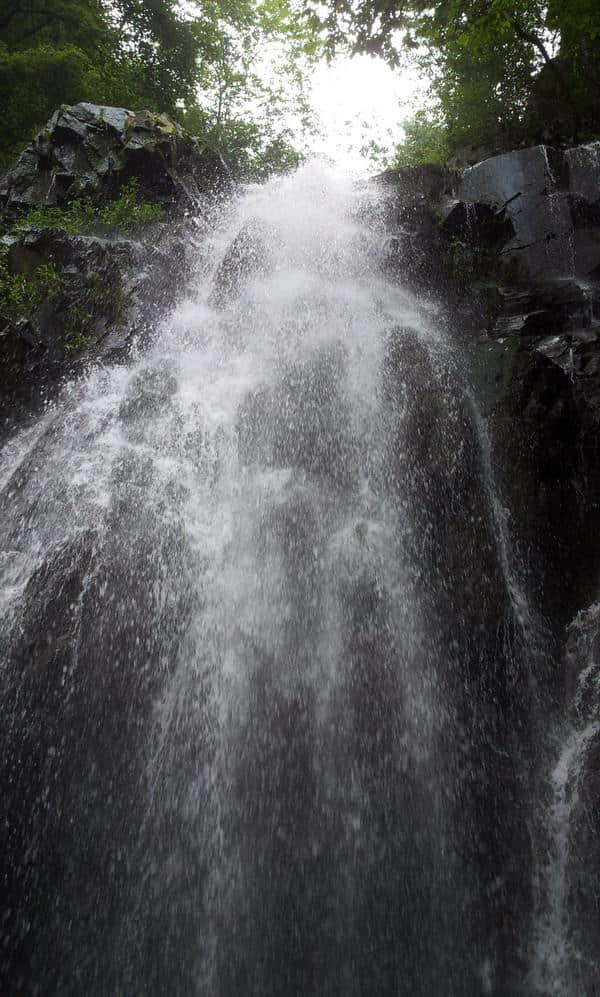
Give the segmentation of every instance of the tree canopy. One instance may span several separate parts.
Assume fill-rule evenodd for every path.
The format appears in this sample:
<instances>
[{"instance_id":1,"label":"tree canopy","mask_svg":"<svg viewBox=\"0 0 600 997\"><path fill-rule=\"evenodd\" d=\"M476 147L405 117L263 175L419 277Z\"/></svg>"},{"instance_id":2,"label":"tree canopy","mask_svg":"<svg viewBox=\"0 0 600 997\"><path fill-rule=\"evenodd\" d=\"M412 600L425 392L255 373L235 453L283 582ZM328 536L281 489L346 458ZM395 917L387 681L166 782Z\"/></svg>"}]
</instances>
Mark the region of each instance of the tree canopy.
<instances>
[{"instance_id":1,"label":"tree canopy","mask_svg":"<svg viewBox=\"0 0 600 997\"><path fill-rule=\"evenodd\" d=\"M343 47L384 57L394 66L407 58L418 60L431 80L431 114L424 112L413 124L411 140L425 127L430 141L433 122L444 131L442 146L457 155L500 151L523 142L544 141L567 143L600 136L600 4L595 0L482 0L330 0L325 4L307 0L308 15L315 27L325 32L330 53Z\"/></svg>"},{"instance_id":2,"label":"tree canopy","mask_svg":"<svg viewBox=\"0 0 600 997\"><path fill-rule=\"evenodd\" d=\"M428 102L405 127L405 138L398 151L398 162L452 158L465 161L537 140L565 144L600 137L600 4L593 0L216 0L5 0L0 15L0 97L4 114L0 148L0 164L7 162L44 123L56 107L81 100L167 112L192 130L213 137L240 176L257 179L298 162L293 134L311 125L307 94L308 69L324 43L330 54L341 49L382 57L394 67L407 60L420 65L430 82Z\"/></svg>"},{"instance_id":3,"label":"tree canopy","mask_svg":"<svg viewBox=\"0 0 600 997\"><path fill-rule=\"evenodd\" d=\"M174 0L8 0L0 16L0 95L4 116L0 152L0 161L7 161L44 123L57 106L82 100L166 112L184 122L200 124L229 145L238 165L251 171L262 154L281 162L293 156L287 147L289 115L307 116L303 85L305 63L316 55L318 43L309 23L300 17L293 0L193 0L184 4ZM281 68L271 89L261 74L256 55L275 47L281 54ZM261 112L260 99L272 99L282 112L279 130L271 116ZM257 152L253 159L246 153L250 146ZM243 122L238 119L242 109L247 113Z\"/></svg>"}]
</instances>

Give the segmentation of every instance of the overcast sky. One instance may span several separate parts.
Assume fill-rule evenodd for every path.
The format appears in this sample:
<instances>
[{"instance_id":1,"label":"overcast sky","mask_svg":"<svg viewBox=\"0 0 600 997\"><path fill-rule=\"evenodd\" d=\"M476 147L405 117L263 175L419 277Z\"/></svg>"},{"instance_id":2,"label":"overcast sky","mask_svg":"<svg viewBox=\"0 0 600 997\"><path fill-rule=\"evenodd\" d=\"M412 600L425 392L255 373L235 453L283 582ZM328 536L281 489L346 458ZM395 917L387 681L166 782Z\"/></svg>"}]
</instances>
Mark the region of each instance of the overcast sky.
<instances>
[{"instance_id":1,"label":"overcast sky","mask_svg":"<svg viewBox=\"0 0 600 997\"><path fill-rule=\"evenodd\" d=\"M412 115L417 108L425 103L425 84L415 70L393 71L380 59L363 56L336 58L332 65L320 64L315 71L313 83L313 102L322 124L322 137L314 142L316 153L326 155L353 172L373 172L373 164L365 160L360 151L361 147L371 138L392 150L402 136L401 122Z\"/></svg>"}]
</instances>

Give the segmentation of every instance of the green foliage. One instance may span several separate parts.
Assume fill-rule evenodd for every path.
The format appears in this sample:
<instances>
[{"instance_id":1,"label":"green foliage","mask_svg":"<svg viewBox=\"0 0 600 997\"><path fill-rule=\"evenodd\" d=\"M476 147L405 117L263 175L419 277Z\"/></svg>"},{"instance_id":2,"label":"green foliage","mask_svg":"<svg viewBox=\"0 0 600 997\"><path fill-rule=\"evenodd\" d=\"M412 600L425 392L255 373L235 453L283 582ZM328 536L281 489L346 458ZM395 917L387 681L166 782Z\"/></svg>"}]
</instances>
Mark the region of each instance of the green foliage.
<instances>
[{"instance_id":1,"label":"green foliage","mask_svg":"<svg viewBox=\"0 0 600 997\"><path fill-rule=\"evenodd\" d=\"M90 345L95 324L99 319L117 321L123 313L125 302L119 273L100 273L94 270L71 277L59 272L51 257L30 272L11 273L8 266L8 253L6 249L0 251L0 316L14 323L22 319L34 319L41 308L49 302L55 302L55 315L64 330L63 348L67 354L75 353Z\"/></svg>"},{"instance_id":2,"label":"green foliage","mask_svg":"<svg viewBox=\"0 0 600 997\"><path fill-rule=\"evenodd\" d=\"M595 0L443 0L405 0L391 4L386 0L331 0L324 5L316 0L306 0L312 22L327 32L330 51L341 45L354 50L382 55L394 66L407 59L418 62L431 80L431 93L444 121L449 154L465 161L529 142L550 141L567 144L596 137L600 132L600 4Z\"/></svg>"},{"instance_id":3,"label":"green foliage","mask_svg":"<svg viewBox=\"0 0 600 997\"><path fill-rule=\"evenodd\" d=\"M75 297L70 302L66 310L64 348L66 353L75 353L89 346L95 322L100 318L118 321L124 308L124 298L119 274L109 275L101 274L96 271L90 271L83 276L83 280L78 284Z\"/></svg>"},{"instance_id":4,"label":"green foliage","mask_svg":"<svg viewBox=\"0 0 600 997\"><path fill-rule=\"evenodd\" d=\"M423 109L416 112L412 119L404 122L404 139L396 148L393 164L395 168L410 165L429 163L445 164L449 156L446 127L439 113L435 113Z\"/></svg>"},{"instance_id":5,"label":"green foliage","mask_svg":"<svg viewBox=\"0 0 600 997\"><path fill-rule=\"evenodd\" d=\"M248 6L247 17L239 19L234 28L226 20L220 2L213 5L213 20L210 31L213 40L210 57L199 65L199 94L180 119L189 132L206 136L219 147L235 175L244 180L262 180L274 173L283 172L298 165L303 155L297 147L314 126L307 88L310 67L320 52L320 42L305 20L298 16L297 0L262 0Z\"/></svg>"},{"instance_id":6,"label":"green foliage","mask_svg":"<svg viewBox=\"0 0 600 997\"><path fill-rule=\"evenodd\" d=\"M76 199L64 207L37 205L19 219L15 227L19 229L56 227L72 235L84 234L91 232L127 232L164 218L164 210L157 204L139 200L137 180L133 177L122 189L120 197L97 208L89 198Z\"/></svg>"},{"instance_id":7,"label":"green foliage","mask_svg":"<svg viewBox=\"0 0 600 997\"><path fill-rule=\"evenodd\" d=\"M81 65L77 99L98 99L91 89L99 84L112 101L119 92L165 110L174 110L178 102L193 95L196 79L196 63L201 47L196 20L175 0L73 0L6 0L5 14L0 15L0 41L9 53L27 55L41 47L50 56L52 52L60 53L67 45L78 52ZM61 102L49 94L44 119ZM73 97L66 94L61 100L71 102ZM25 103L29 103L29 92L25 92Z\"/></svg>"},{"instance_id":8,"label":"green foliage","mask_svg":"<svg viewBox=\"0 0 600 997\"><path fill-rule=\"evenodd\" d=\"M52 206L41 204L32 208L14 224L14 230L53 228L58 228L72 235L78 235L90 230L96 215L92 202L88 198L74 201L65 207Z\"/></svg>"},{"instance_id":9,"label":"green foliage","mask_svg":"<svg viewBox=\"0 0 600 997\"><path fill-rule=\"evenodd\" d=\"M159 205L139 199L137 179L133 177L122 189L120 196L115 200L106 204L97 210L96 217L92 227L107 231L128 231L150 223L162 220L165 214L164 209Z\"/></svg>"},{"instance_id":10,"label":"green foliage","mask_svg":"<svg viewBox=\"0 0 600 997\"><path fill-rule=\"evenodd\" d=\"M57 296L62 286L62 278L51 260L41 264L32 273L10 273L7 263L7 255L5 251L0 256L0 312L5 318L16 319L27 316L39 309L43 303Z\"/></svg>"},{"instance_id":11,"label":"green foliage","mask_svg":"<svg viewBox=\"0 0 600 997\"><path fill-rule=\"evenodd\" d=\"M54 107L65 101L70 103L78 99L83 89L83 81L88 65L87 57L81 50L72 45L56 48L46 44L36 46L26 50L10 52L0 41L0 105L2 109L2 129L0 135L0 165L9 161L19 150L24 141L32 135L46 120ZM14 100L17 93L20 100Z\"/></svg>"},{"instance_id":12,"label":"green foliage","mask_svg":"<svg viewBox=\"0 0 600 997\"><path fill-rule=\"evenodd\" d=\"M78 352L88 346L90 341L88 336L78 328L76 327L70 330L64 340L64 349L67 354Z\"/></svg>"},{"instance_id":13,"label":"green foliage","mask_svg":"<svg viewBox=\"0 0 600 997\"><path fill-rule=\"evenodd\" d=\"M184 127L194 134L208 135L221 152L235 176L241 180L259 182L275 174L282 174L298 167L303 157L302 152L295 147L293 134L290 130L281 128L278 132L276 123L257 122L236 117L226 117L218 124L212 123L208 113L197 106L188 111L183 118Z\"/></svg>"},{"instance_id":14,"label":"green foliage","mask_svg":"<svg viewBox=\"0 0 600 997\"><path fill-rule=\"evenodd\" d=\"M198 110L209 136L223 138L235 169L248 176L262 176L295 160L289 131L299 134L307 127L306 67L319 51L319 39L299 13L300 0L195 0L185 4L175 0L36 0L7 0L0 16L0 99L3 109L3 127L0 142L0 165L8 163L58 106L84 100L143 110L164 111L175 117ZM286 126L275 123L285 116Z\"/></svg>"}]
</instances>

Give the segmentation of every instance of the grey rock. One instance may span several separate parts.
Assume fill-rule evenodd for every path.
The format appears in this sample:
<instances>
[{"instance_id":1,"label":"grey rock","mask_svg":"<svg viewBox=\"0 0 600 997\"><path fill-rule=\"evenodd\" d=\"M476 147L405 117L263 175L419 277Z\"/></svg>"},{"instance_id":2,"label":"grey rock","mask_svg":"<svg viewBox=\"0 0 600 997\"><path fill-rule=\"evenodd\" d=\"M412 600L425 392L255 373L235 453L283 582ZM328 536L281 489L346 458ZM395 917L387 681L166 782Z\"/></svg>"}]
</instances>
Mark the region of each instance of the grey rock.
<instances>
[{"instance_id":1,"label":"grey rock","mask_svg":"<svg viewBox=\"0 0 600 997\"><path fill-rule=\"evenodd\" d=\"M462 202L492 205L509 220L514 234L501 249L505 264L523 269L533 277L574 273L573 223L568 203L558 191L560 164L554 152L543 145L491 158L465 171L458 186L457 195Z\"/></svg>"},{"instance_id":2,"label":"grey rock","mask_svg":"<svg viewBox=\"0 0 600 997\"><path fill-rule=\"evenodd\" d=\"M136 178L141 197L162 205L174 214L197 206L205 194L219 190L230 181L229 171L217 149L187 134L165 115L146 112L135 113L124 108L81 103L55 112L44 129L23 152L16 163L0 181L0 205L14 213L35 204L61 205L78 197L89 196L98 201L117 197L120 188L132 178Z\"/></svg>"},{"instance_id":3,"label":"grey rock","mask_svg":"<svg viewBox=\"0 0 600 997\"><path fill-rule=\"evenodd\" d=\"M569 189L572 193L580 195L590 202L600 201L600 142L594 142L587 145L577 147L567 150L564 156L567 169L567 180Z\"/></svg>"},{"instance_id":4,"label":"grey rock","mask_svg":"<svg viewBox=\"0 0 600 997\"><path fill-rule=\"evenodd\" d=\"M442 205L441 216L441 229L449 238L486 243L491 246L503 245L515 236L515 230L511 220L503 210L499 210L493 205L487 203L460 201L454 198L448 200Z\"/></svg>"},{"instance_id":5,"label":"grey rock","mask_svg":"<svg viewBox=\"0 0 600 997\"><path fill-rule=\"evenodd\" d=\"M140 372L135 378L128 391L127 396L119 407L119 415L126 423L149 418L155 415L168 405L177 391L178 386L176 377L167 370L149 368Z\"/></svg>"},{"instance_id":6,"label":"grey rock","mask_svg":"<svg viewBox=\"0 0 600 997\"><path fill-rule=\"evenodd\" d=\"M265 225L256 220L251 220L242 229L231 244L220 265L215 277L213 290L211 296L211 304L216 307L224 307L230 299L239 296L245 282L251 279L254 274L263 273L273 264L273 257L269 241L269 231Z\"/></svg>"},{"instance_id":7,"label":"grey rock","mask_svg":"<svg viewBox=\"0 0 600 997\"><path fill-rule=\"evenodd\" d=\"M11 273L33 274L41 264L51 263L58 275L56 290L50 298L30 306L25 303L23 313L0 319L0 364L2 368L0 387L0 418L14 418L34 407L43 392L54 390L63 377L92 359L117 357L128 349L133 340L154 324L157 311L170 301L184 278L185 270L177 253L123 239L115 241L85 236L70 236L57 228L26 233L8 244L7 263Z\"/></svg>"},{"instance_id":8,"label":"grey rock","mask_svg":"<svg viewBox=\"0 0 600 997\"><path fill-rule=\"evenodd\" d=\"M396 169L387 170L373 177L371 182L386 187L393 187L399 191L401 196L405 200L423 199L436 200L451 193L454 174L444 167L437 164L424 164L417 166L407 166Z\"/></svg>"},{"instance_id":9,"label":"grey rock","mask_svg":"<svg viewBox=\"0 0 600 997\"><path fill-rule=\"evenodd\" d=\"M490 158L464 171L458 186L457 195L460 200L493 204L498 207L504 205L517 195L530 196L545 194L557 187L556 160L552 168L551 163L555 158L554 151L544 146L536 146Z\"/></svg>"},{"instance_id":10,"label":"grey rock","mask_svg":"<svg viewBox=\"0 0 600 997\"><path fill-rule=\"evenodd\" d=\"M82 113L80 117L87 113L89 116L89 123L96 125L103 125L114 130L119 133L124 132L132 116L132 112L124 108L98 105L83 102L78 105Z\"/></svg>"}]
</instances>

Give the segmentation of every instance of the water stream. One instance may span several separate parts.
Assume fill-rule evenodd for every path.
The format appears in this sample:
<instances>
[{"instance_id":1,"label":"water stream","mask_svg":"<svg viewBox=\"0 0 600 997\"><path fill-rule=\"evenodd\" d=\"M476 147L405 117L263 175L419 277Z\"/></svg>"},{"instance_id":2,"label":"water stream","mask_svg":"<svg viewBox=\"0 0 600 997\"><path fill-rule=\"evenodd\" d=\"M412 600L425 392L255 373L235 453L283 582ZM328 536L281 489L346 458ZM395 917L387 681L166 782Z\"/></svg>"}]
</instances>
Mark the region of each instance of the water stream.
<instances>
[{"instance_id":1,"label":"water stream","mask_svg":"<svg viewBox=\"0 0 600 997\"><path fill-rule=\"evenodd\" d=\"M591 929L593 950L586 952L585 929L582 936L577 881L589 876L586 856L591 844L580 840L578 849L573 840L583 824L588 826L594 839L593 819L582 819L584 783L595 770L595 765L589 765L588 754L598 748L600 724L597 719L600 696L598 652L598 624L600 617L600 604L594 604L578 614L569 626L566 656L566 670L572 689L566 689L569 699L566 719L562 719L555 738L555 756L550 776L550 801L545 810L542 854L545 858L540 875L541 889L537 907L536 935L531 983L535 994L565 996L591 993L589 979L598 979L594 924L592 918L587 926Z\"/></svg>"},{"instance_id":2,"label":"water stream","mask_svg":"<svg viewBox=\"0 0 600 997\"><path fill-rule=\"evenodd\" d=\"M10 993L272 995L457 997L524 992L531 911L528 744L530 617L516 574L502 506L496 494L486 430L436 310L381 277L384 196L313 166L250 191L229 206L203 254L186 300L158 322L150 346L122 365L92 370L37 422L6 443L0 457L3 832L2 976Z\"/></svg>"}]
</instances>

